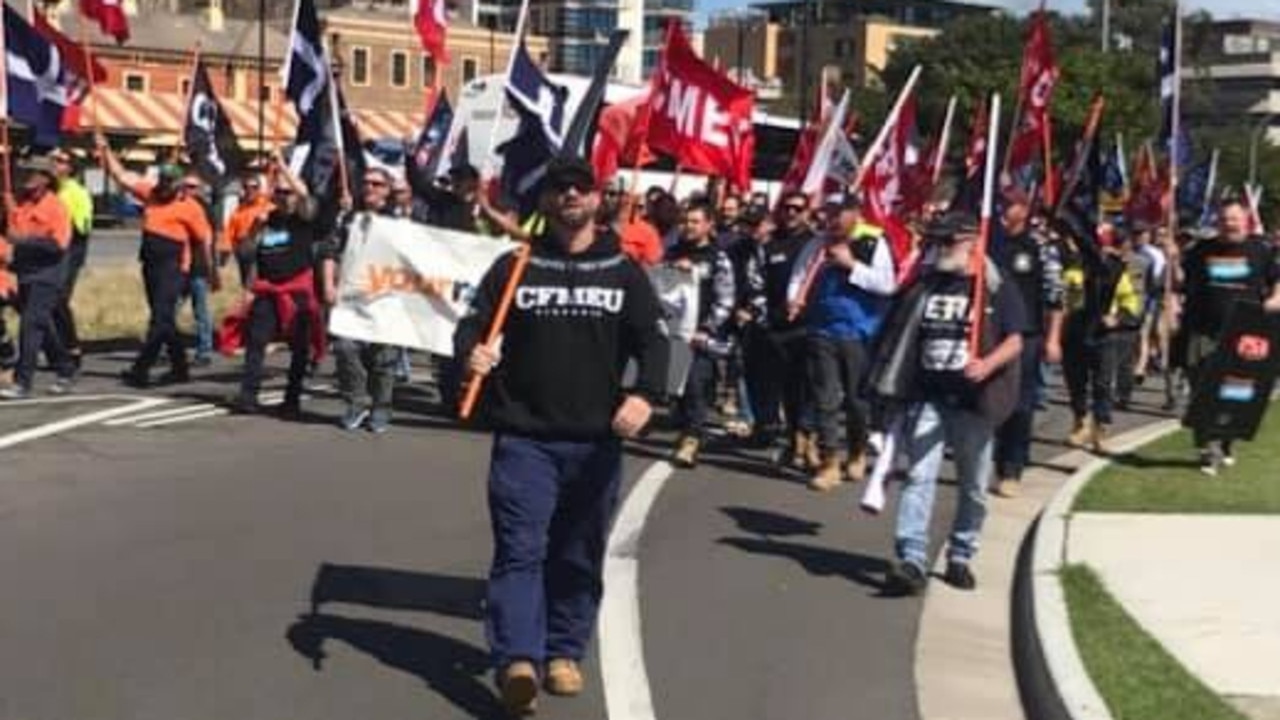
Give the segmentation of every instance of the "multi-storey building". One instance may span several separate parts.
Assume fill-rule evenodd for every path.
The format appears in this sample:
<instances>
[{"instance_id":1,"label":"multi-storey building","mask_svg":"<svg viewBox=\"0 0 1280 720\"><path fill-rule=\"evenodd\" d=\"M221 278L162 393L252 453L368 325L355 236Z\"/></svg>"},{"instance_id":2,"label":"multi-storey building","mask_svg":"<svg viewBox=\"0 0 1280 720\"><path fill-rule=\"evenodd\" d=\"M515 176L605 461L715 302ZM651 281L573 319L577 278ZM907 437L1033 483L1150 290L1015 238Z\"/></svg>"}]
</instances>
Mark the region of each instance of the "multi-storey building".
<instances>
[{"instance_id":1,"label":"multi-storey building","mask_svg":"<svg viewBox=\"0 0 1280 720\"><path fill-rule=\"evenodd\" d=\"M1212 25L1208 42L1201 46L1196 56L1184 58L1184 82L1196 92L1186 93L1187 100L1184 104L1184 113L1193 123L1211 125L1248 123L1260 137L1264 131L1272 143L1280 145L1280 22L1242 19L1217 22Z\"/></svg>"}]
</instances>

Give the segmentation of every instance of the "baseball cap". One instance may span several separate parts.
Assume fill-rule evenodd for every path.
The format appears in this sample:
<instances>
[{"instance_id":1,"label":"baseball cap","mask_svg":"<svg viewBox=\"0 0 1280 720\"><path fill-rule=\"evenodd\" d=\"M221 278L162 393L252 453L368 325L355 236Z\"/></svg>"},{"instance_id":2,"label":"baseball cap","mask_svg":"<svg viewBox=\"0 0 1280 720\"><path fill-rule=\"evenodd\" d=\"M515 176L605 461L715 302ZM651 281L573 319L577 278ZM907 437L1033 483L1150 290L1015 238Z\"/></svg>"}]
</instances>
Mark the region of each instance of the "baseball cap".
<instances>
[{"instance_id":1,"label":"baseball cap","mask_svg":"<svg viewBox=\"0 0 1280 720\"><path fill-rule=\"evenodd\" d=\"M547 169L545 177L547 187L551 189L564 188L571 186L582 188L595 188L597 184L593 166L584 159L577 157L561 157L552 160Z\"/></svg>"},{"instance_id":2,"label":"baseball cap","mask_svg":"<svg viewBox=\"0 0 1280 720\"><path fill-rule=\"evenodd\" d=\"M929 239L944 242L954 242L959 236L977 233L980 227L978 217L971 212L961 211L951 211L932 221L925 229L925 236Z\"/></svg>"}]
</instances>

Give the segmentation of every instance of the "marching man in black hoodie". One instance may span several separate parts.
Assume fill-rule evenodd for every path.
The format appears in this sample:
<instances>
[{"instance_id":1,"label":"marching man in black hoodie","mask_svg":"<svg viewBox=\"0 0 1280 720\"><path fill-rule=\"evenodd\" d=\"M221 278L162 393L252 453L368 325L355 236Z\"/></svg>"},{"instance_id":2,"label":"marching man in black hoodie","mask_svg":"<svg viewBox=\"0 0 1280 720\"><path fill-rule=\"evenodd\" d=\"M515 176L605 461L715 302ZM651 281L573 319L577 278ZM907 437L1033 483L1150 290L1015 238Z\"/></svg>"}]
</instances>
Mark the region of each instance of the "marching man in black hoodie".
<instances>
[{"instance_id":1,"label":"marching man in black hoodie","mask_svg":"<svg viewBox=\"0 0 1280 720\"><path fill-rule=\"evenodd\" d=\"M489 503L495 548L489 581L487 631L503 703L513 715L527 715L535 710L540 678L549 694L576 695L584 688L579 665L592 634L603 589L602 566L608 528L617 502L621 472L622 439L636 436L650 421L652 403L665 389L667 348L657 297L645 273L621 253L615 236L599 233L594 221L601 199L591 165L581 160L556 159L547 170L541 204L548 227L532 240L532 256L515 294L498 352L481 343L515 263L510 255L498 261L481 282L470 314L458 325L455 357L466 358L473 377L488 376L480 409L495 433L488 481ZM637 384L630 391L621 386L625 365L632 357L637 363Z\"/></svg>"}]
</instances>

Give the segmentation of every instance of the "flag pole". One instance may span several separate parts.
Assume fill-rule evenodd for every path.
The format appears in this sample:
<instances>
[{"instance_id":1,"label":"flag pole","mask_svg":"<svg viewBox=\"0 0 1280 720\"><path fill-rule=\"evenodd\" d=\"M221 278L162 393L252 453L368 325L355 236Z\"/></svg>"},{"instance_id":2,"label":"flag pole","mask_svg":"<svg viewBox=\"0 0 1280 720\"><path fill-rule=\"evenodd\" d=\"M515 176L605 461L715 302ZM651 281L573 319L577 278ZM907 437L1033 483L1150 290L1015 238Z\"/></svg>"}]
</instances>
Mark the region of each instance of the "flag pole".
<instances>
[{"instance_id":1,"label":"flag pole","mask_svg":"<svg viewBox=\"0 0 1280 720\"><path fill-rule=\"evenodd\" d=\"M849 193L855 193L860 190L869 172L887 141L890 130L895 127L906 101L914 90L923 68L917 65L912 71L897 98L890 112L872 145L868 150L861 163L854 181L849 189Z\"/></svg>"},{"instance_id":2,"label":"flag pole","mask_svg":"<svg viewBox=\"0 0 1280 720\"><path fill-rule=\"evenodd\" d=\"M1174 72L1172 95L1172 109L1170 146L1168 152L1170 187L1170 206L1167 221L1171 238L1176 238L1178 229L1177 204L1177 195L1179 182L1178 171L1178 149L1180 144L1181 124L1180 118L1181 84L1182 75L1181 68L1182 38L1181 1L1175 2L1174 33L1174 55L1172 59Z\"/></svg>"},{"instance_id":3,"label":"flag pole","mask_svg":"<svg viewBox=\"0 0 1280 720\"><path fill-rule=\"evenodd\" d=\"M196 78L201 61L202 51L202 41L197 41L192 49L191 70L189 75L190 81L183 104L184 112L182 120L185 125L190 117L195 93ZM177 146L180 154L185 152L185 134L180 127Z\"/></svg>"},{"instance_id":4,"label":"flag pole","mask_svg":"<svg viewBox=\"0 0 1280 720\"><path fill-rule=\"evenodd\" d=\"M520 7L515 33L513 37L513 46L510 53L500 92L492 129L484 161L487 174L492 176L494 167L494 156L503 119L507 109L506 80L510 77L516 56L523 44L529 6L529 0L522 0Z\"/></svg>"},{"instance_id":5,"label":"flag pole","mask_svg":"<svg viewBox=\"0 0 1280 720\"><path fill-rule=\"evenodd\" d=\"M0 117L0 143L3 149L3 170L0 174L0 179L3 183L2 195L6 212L10 208L13 202L12 151L10 133L8 83L8 61L7 46L4 39L5 31L2 14L0 14L0 71L0 97L3 101L3 113Z\"/></svg>"},{"instance_id":6,"label":"flag pole","mask_svg":"<svg viewBox=\"0 0 1280 720\"><path fill-rule=\"evenodd\" d=\"M969 358L980 359L982 320L985 316L986 292L986 265L987 249L991 234L998 138L1001 112L1001 99L998 93L992 95L988 133L987 156L984 172L984 182L978 241L971 258L973 281L973 299L970 310L971 321L969 331Z\"/></svg>"},{"instance_id":7,"label":"flag pole","mask_svg":"<svg viewBox=\"0 0 1280 720\"><path fill-rule=\"evenodd\" d=\"M940 179L945 162L953 123L957 105L957 96L953 94L949 99L944 121L939 138L939 142L933 162L932 183L936 186Z\"/></svg>"},{"instance_id":8,"label":"flag pole","mask_svg":"<svg viewBox=\"0 0 1280 720\"><path fill-rule=\"evenodd\" d=\"M1043 189L1046 206L1052 207L1057 204L1058 196L1058 187L1054 176L1052 118L1051 112L1046 112L1045 121L1042 126L1042 146L1044 174Z\"/></svg>"},{"instance_id":9,"label":"flag pole","mask_svg":"<svg viewBox=\"0 0 1280 720\"><path fill-rule=\"evenodd\" d=\"M1208 181L1207 182L1201 209L1201 219L1208 217L1217 180L1220 152L1218 148L1214 148L1212 152Z\"/></svg>"},{"instance_id":10,"label":"flag pole","mask_svg":"<svg viewBox=\"0 0 1280 720\"><path fill-rule=\"evenodd\" d=\"M524 274L532 252L532 246L525 244L517 248L514 262L492 321L485 336L484 346L490 349L495 349L513 302L515 292ZM467 385L466 392L459 409L459 418L464 421L468 420L472 415L486 376L472 375ZM460 358L459 362L466 362L466 358Z\"/></svg>"},{"instance_id":11,"label":"flag pole","mask_svg":"<svg viewBox=\"0 0 1280 720\"><path fill-rule=\"evenodd\" d=\"M347 163L345 140L338 90L338 77L336 71L330 63L326 63L330 74L329 91L334 135L338 153L337 163L341 193L340 198L352 199L351 184Z\"/></svg>"},{"instance_id":12,"label":"flag pole","mask_svg":"<svg viewBox=\"0 0 1280 720\"><path fill-rule=\"evenodd\" d=\"M92 48L87 37L86 20L81 13L76 12L77 22L77 30L81 45L84 49L86 56L86 63L88 67L87 78L89 93L90 117L95 133L101 132L98 110L98 101L96 91L96 84L94 68L96 67Z\"/></svg>"}]
</instances>

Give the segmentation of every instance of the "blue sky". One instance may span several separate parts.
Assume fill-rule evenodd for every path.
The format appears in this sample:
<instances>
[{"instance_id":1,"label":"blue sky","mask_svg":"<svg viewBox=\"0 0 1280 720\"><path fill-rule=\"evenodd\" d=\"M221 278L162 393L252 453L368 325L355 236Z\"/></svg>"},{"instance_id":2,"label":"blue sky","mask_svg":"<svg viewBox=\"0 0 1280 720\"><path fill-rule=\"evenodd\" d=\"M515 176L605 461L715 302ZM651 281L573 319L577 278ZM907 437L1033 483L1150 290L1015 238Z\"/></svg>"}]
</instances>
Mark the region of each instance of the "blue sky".
<instances>
[{"instance_id":1,"label":"blue sky","mask_svg":"<svg viewBox=\"0 0 1280 720\"><path fill-rule=\"evenodd\" d=\"M1248 16L1280 20L1280 0L1184 0L1184 5L1190 9L1205 9L1220 17ZM742 0L697 0L697 8L700 15L722 9L743 6ZM981 0L1008 7L1017 11L1027 11L1038 6L1040 0ZM1066 12L1081 12L1085 6L1084 0L1047 0L1051 8Z\"/></svg>"}]
</instances>

